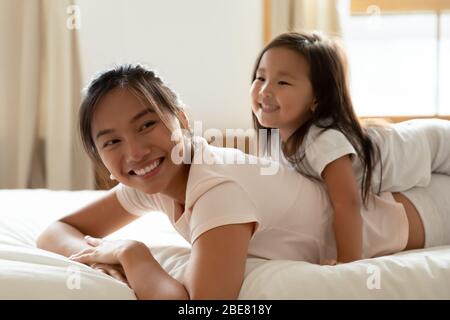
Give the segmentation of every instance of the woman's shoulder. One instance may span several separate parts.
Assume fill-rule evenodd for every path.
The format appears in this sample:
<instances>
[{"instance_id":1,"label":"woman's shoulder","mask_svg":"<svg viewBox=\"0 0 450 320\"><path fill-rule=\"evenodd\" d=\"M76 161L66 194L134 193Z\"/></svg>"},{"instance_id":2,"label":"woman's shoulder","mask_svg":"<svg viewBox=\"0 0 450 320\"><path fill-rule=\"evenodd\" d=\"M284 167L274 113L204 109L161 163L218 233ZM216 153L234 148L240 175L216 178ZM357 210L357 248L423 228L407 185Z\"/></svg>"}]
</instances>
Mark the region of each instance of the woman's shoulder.
<instances>
[{"instance_id":1,"label":"woman's shoulder","mask_svg":"<svg viewBox=\"0 0 450 320\"><path fill-rule=\"evenodd\" d=\"M120 204L129 212L136 215L143 215L153 210L157 210L165 212L169 212L173 202L170 198L159 193L153 194L149 194L145 192L120 183L112 189L111 188L111 192L115 192Z\"/></svg>"},{"instance_id":2,"label":"woman's shoulder","mask_svg":"<svg viewBox=\"0 0 450 320\"><path fill-rule=\"evenodd\" d=\"M243 188L247 190L249 186L262 183L262 179L266 185L278 185L282 183L282 179L286 179L292 174L293 169L281 165L279 161L265 157L259 157L247 154L237 149L212 146L203 141L200 146L195 152L189 173L187 189L187 196L195 198L218 185L226 182L230 182L238 188Z\"/></svg>"}]
</instances>

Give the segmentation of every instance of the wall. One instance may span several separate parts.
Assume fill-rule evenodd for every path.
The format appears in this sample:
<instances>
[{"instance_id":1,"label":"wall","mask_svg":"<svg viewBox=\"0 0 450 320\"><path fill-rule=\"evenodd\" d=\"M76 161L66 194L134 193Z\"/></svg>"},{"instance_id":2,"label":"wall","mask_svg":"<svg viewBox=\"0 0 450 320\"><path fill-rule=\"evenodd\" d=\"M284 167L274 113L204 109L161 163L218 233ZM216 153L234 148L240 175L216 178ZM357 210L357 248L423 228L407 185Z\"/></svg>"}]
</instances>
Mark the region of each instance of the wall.
<instances>
[{"instance_id":1,"label":"wall","mask_svg":"<svg viewBox=\"0 0 450 320\"><path fill-rule=\"evenodd\" d=\"M129 62L142 62L158 70L160 74L180 95L184 103L188 105L191 120L203 120L203 128L251 128L251 116L249 94L251 72L255 58L262 46L262 0L158 0L134 0L130 1L118 0L76 0L81 12L80 45L83 77L85 85L95 72L118 63Z\"/></svg>"}]
</instances>

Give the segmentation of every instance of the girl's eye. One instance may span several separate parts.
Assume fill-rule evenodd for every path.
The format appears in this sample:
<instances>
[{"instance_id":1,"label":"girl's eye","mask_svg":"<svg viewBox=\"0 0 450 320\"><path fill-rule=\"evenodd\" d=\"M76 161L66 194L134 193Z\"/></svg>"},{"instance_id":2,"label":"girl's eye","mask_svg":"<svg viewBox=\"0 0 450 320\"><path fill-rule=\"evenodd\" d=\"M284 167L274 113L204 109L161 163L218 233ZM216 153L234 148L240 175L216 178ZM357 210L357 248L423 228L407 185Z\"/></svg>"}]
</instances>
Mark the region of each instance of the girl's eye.
<instances>
[{"instance_id":1,"label":"girl's eye","mask_svg":"<svg viewBox=\"0 0 450 320\"><path fill-rule=\"evenodd\" d=\"M103 148L111 146L121 141L117 139L112 139L114 140L110 140L106 142L103 144Z\"/></svg>"},{"instance_id":2,"label":"girl's eye","mask_svg":"<svg viewBox=\"0 0 450 320\"><path fill-rule=\"evenodd\" d=\"M291 84L284 81L279 81L278 84L283 85L289 85Z\"/></svg>"},{"instance_id":3,"label":"girl's eye","mask_svg":"<svg viewBox=\"0 0 450 320\"><path fill-rule=\"evenodd\" d=\"M144 123L141 128L140 131L144 130L154 125L155 123L155 121L148 121Z\"/></svg>"},{"instance_id":4,"label":"girl's eye","mask_svg":"<svg viewBox=\"0 0 450 320\"><path fill-rule=\"evenodd\" d=\"M266 80L264 78L259 76L260 77L256 77L256 80L261 81L262 81L262 82Z\"/></svg>"}]
</instances>

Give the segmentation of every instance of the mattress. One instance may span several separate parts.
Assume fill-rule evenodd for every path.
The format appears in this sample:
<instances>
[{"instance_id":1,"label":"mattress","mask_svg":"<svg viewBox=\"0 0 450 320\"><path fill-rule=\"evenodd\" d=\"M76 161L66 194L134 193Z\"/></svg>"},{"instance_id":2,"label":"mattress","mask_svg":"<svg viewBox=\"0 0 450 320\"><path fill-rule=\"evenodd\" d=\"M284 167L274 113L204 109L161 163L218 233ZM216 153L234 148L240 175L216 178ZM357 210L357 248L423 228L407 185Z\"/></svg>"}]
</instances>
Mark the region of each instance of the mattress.
<instances>
[{"instance_id":1,"label":"mattress","mask_svg":"<svg viewBox=\"0 0 450 320\"><path fill-rule=\"evenodd\" d=\"M111 277L89 267L69 260L63 256L36 248L35 240L40 233L53 221L68 214L104 194L104 191L55 191L42 189L24 190L0 190L0 299L136 299L133 291L127 286ZM450 246L432 248L404 252L393 255L364 260L336 266L321 266L299 261L277 260L266 260L255 258L247 258L245 277L239 299L450 299ZM134 239L146 243L162 267L174 278L181 280L190 255L190 246L172 227L166 216L160 212L151 212L107 237L111 239Z\"/></svg>"}]
</instances>

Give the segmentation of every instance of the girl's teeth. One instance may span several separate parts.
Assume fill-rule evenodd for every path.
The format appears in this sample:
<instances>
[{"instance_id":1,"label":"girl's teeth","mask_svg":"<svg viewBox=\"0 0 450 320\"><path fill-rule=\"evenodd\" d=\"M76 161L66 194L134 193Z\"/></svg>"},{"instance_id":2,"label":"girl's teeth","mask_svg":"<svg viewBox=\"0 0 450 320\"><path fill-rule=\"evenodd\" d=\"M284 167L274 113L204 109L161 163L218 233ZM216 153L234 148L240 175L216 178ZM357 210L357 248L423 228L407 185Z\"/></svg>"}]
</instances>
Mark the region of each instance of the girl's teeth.
<instances>
[{"instance_id":1,"label":"girl's teeth","mask_svg":"<svg viewBox=\"0 0 450 320\"><path fill-rule=\"evenodd\" d=\"M277 108L278 107L267 105L263 105L261 106L263 110L270 111L276 110Z\"/></svg>"},{"instance_id":2,"label":"girl's teeth","mask_svg":"<svg viewBox=\"0 0 450 320\"><path fill-rule=\"evenodd\" d=\"M151 165L140 170L135 170L135 173L138 175L144 175L155 169L159 164L160 162L159 158L157 161L156 161Z\"/></svg>"}]
</instances>

